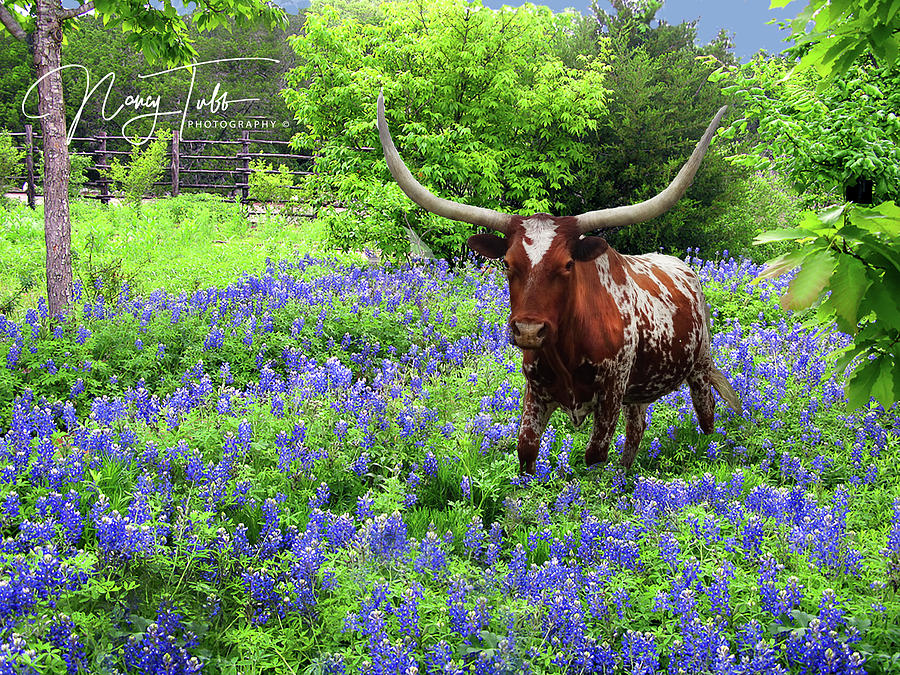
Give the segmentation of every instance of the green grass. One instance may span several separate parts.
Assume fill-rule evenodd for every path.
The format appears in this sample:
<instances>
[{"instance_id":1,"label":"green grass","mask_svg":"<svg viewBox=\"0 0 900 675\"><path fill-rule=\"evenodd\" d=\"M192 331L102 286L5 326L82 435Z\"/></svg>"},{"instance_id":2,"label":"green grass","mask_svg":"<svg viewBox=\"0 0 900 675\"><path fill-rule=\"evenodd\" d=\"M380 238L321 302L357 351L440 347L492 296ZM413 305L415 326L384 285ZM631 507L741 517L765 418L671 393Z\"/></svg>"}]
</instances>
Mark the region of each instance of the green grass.
<instances>
[{"instance_id":1,"label":"green grass","mask_svg":"<svg viewBox=\"0 0 900 675\"><path fill-rule=\"evenodd\" d=\"M260 217L256 223L251 223L241 205L207 194L186 194L143 204L140 213L126 205L102 205L98 200L78 199L71 202L73 273L89 289L97 278L103 282L107 295L126 281L134 294L146 294L158 289L177 293L230 284L244 272L260 270L267 259L282 260L322 251L323 232L315 220L299 217L288 219L275 215ZM25 205L6 202L2 216L4 226L0 232L0 303L8 302L7 315L18 316L20 308L35 307L39 297L46 294L43 206L32 211Z\"/></svg>"}]
</instances>

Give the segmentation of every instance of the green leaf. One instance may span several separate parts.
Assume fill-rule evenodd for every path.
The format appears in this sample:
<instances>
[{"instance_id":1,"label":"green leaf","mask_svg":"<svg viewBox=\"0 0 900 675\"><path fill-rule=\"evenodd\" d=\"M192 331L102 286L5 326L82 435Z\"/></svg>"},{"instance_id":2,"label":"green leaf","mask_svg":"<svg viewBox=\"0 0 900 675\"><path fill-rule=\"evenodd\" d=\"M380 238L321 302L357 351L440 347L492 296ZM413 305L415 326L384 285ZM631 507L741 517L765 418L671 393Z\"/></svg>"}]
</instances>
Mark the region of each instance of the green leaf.
<instances>
[{"instance_id":1,"label":"green leaf","mask_svg":"<svg viewBox=\"0 0 900 675\"><path fill-rule=\"evenodd\" d=\"M788 253L766 262L765 267L753 281L753 283L757 283L761 280L766 279L775 278L799 266L807 255L806 251L801 250Z\"/></svg>"},{"instance_id":2,"label":"green leaf","mask_svg":"<svg viewBox=\"0 0 900 675\"><path fill-rule=\"evenodd\" d=\"M835 270L829 282L831 293L828 302L834 309L839 319L839 327L846 332L855 333L859 317L858 313L860 303L871 282L866 273L866 267L857 259L847 255L839 255Z\"/></svg>"},{"instance_id":3,"label":"green leaf","mask_svg":"<svg viewBox=\"0 0 900 675\"><path fill-rule=\"evenodd\" d=\"M858 408L866 404L873 397L887 409L896 400L894 394L894 375L890 355L882 354L865 361L858 366L848 382L846 391L848 402L848 406L852 409Z\"/></svg>"},{"instance_id":4,"label":"green leaf","mask_svg":"<svg viewBox=\"0 0 900 675\"><path fill-rule=\"evenodd\" d=\"M868 346L856 344L851 344L843 350L843 353L839 355L834 362L834 369L839 374L843 374L844 371L856 357L863 353L868 352L869 348Z\"/></svg>"},{"instance_id":5,"label":"green leaf","mask_svg":"<svg viewBox=\"0 0 900 675\"><path fill-rule=\"evenodd\" d=\"M754 238L753 243L757 245L791 239L792 240L801 239L815 235L814 233L802 228L785 228L766 231L761 233Z\"/></svg>"},{"instance_id":6,"label":"green leaf","mask_svg":"<svg viewBox=\"0 0 900 675\"><path fill-rule=\"evenodd\" d=\"M801 269L790 283L787 291L783 297L781 303L784 308L796 310L804 309L812 305L818 298L825 287L835 268L835 260L833 254L823 251L815 251L803 261Z\"/></svg>"},{"instance_id":7,"label":"green leaf","mask_svg":"<svg viewBox=\"0 0 900 675\"><path fill-rule=\"evenodd\" d=\"M875 314L877 322L883 330L887 328L900 331L900 306L895 291L888 285L880 282L871 284L864 295L861 305L862 311L866 313L871 312Z\"/></svg>"},{"instance_id":8,"label":"green leaf","mask_svg":"<svg viewBox=\"0 0 900 675\"><path fill-rule=\"evenodd\" d=\"M820 212L818 215L821 222L825 225L835 225L847 207L845 203L844 205L835 206Z\"/></svg>"},{"instance_id":9,"label":"green leaf","mask_svg":"<svg viewBox=\"0 0 900 675\"><path fill-rule=\"evenodd\" d=\"M856 207L850 213L850 221L856 226L871 232L881 232L893 237L900 237L900 207L891 200L870 208Z\"/></svg>"}]
</instances>

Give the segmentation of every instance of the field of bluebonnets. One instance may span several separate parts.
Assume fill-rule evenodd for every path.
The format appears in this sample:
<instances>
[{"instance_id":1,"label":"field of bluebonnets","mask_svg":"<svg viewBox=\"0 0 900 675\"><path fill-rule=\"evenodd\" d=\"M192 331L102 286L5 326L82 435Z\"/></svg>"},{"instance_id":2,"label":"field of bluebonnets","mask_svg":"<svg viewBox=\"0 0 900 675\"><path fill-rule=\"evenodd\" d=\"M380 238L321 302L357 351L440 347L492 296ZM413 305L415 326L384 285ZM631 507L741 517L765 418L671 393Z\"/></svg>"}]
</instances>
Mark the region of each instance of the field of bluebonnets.
<instances>
[{"instance_id":1,"label":"field of bluebonnets","mask_svg":"<svg viewBox=\"0 0 900 675\"><path fill-rule=\"evenodd\" d=\"M518 353L505 338L506 287L497 269L478 263L371 264L360 258L296 253L256 264L266 247L231 215L189 235L192 202L181 203L182 248L150 242L140 230L103 225L99 209L80 214L123 253L118 265L83 262L76 315L51 328L43 300L10 309L0 320L0 548L0 673L644 673L829 673L900 672L900 527L898 414L872 405L855 413L845 410L841 374L831 372L828 356L847 339L835 331L818 332L777 307L783 281L750 284L759 267L741 259L689 260L702 275L714 314L714 355L745 403L742 418L718 404L716 434L700 436L686 390L658 401L634 469L625 475L615 465L586 471L582 454L586 436L558 412L550 422L534 478L516 474L515 433L523 386ZM213 239L246 262L210 285L199 272L191 290L136 288L175 276L183 250L215 249ZM6 212L4 263L27 250L28 224L22 210ZM157 247L143 276L122 284L132 245L149 251ZM217 251L198 270L230 258Z\"/></svg>"}]
</instances>

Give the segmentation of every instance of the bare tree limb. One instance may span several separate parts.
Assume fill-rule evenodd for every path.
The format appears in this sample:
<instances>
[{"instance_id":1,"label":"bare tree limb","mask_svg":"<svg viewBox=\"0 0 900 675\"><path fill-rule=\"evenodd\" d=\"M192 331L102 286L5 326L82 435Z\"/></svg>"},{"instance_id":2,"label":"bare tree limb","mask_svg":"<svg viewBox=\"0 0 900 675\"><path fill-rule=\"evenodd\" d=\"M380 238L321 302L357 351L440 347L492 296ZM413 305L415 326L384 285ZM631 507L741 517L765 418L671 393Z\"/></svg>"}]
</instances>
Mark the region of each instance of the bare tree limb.
<instances>
[{"instance_id":1,"label":"bare tree limb","mask_svg":"<svg viewBox=\"0 0 900 675\"><path fill-rule=\"evenodd\" d=\"M94 8L94 2L92 0L75 8L61 11L58 15L61 21L83 15L90 11Z\"/></svg>"},{"instance_id":2,"label":"bare tree limb","mask_svg":"<svg viewBox=\"0 0 900 675\"><path fill-rule=\"evenodd\" d=\"M0 21L15 38L23 42L27 43L27 35L17 19L3 4L0 4Z\"/></svg>"}]
</instances>

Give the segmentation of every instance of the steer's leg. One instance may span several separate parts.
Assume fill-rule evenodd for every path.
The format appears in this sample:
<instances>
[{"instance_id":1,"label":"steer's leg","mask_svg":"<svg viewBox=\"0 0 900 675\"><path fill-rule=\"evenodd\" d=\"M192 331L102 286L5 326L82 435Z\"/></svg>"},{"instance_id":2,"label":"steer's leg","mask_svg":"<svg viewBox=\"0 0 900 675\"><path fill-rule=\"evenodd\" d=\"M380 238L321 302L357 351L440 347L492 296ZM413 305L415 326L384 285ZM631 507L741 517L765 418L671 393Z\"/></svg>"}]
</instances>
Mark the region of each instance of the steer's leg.
<instances>
[{"instance_id":1,"label":"steer's leg","mask_svg":"<svg viewBox=\"0 0 900 675\"><path fill-rule=\"evenodd\" d=\"M607 391L605 395L601 394L598 398L594 413L594 424L592 434L585 453L585 461L587 466L607 461L609 447L619 415L622 402L622 391Z\"/></svg>"},{"instance_id":2,"label":"steer's leg","mask_svg":"<svg viewBox=\"0 0 900 675\"><path fill-rule=\"evenodd\" d=\"M534 473L536 459L538 454L541 438L551 415L558 404L541 392L535 390L531 383L527 383L523 406L523 411L519 427L517 451L520 464L520 472Z\"/></svg>"},{"instance_id":3,"label":"steer's leg","mask_svg":"<svg viewBox=\"0 0 900 675\"><path fill-rule=\"evenodd\" d=\"M647 417L646 412L649 404L630 404L624 406L625 412L626 440L620 462L623 467L630 468L633 463L645 431L647 424Z\"/></svg>"},{"instance_id":4,"label":"steer's leg","mask_svg":"<svg viewBox=\"0 0 900 675\"><path fill-rule=\"evenodd\" d=\"M712 390L712 385L708 369L697 368L688 378L691 397L698 419L700 427L704 434L711 434L714 428L714 420L715 400Z\"/></svg>"}]
</instances>

